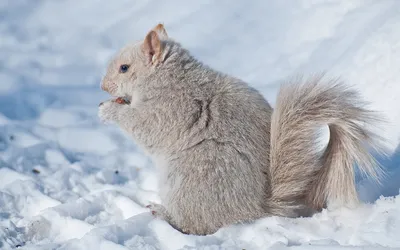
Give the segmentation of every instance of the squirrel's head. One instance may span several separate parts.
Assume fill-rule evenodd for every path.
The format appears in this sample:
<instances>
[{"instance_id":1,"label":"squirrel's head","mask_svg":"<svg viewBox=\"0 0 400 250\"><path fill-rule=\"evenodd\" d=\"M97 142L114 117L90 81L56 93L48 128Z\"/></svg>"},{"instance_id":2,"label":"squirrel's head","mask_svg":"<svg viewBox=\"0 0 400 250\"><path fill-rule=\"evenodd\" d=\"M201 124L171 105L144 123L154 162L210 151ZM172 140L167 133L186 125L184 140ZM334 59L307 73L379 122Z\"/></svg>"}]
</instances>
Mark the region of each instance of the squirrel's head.
<instances>
[{"instance_id":1,"label":"squirrel's head","mask_svg":"<svg viewBox=\"0 0 400 250\"><path fill-rule=\"evenodd\" d=\"M151 30L146 36L143 41L129 45L121 49L109 64L105 75L101 83L101 88L113 96L120 97L130 97L135 84L140 79L148 75L164 62L168 53L165 49L168 38L167 32L162 24L159 24Z\"/></svg>"}]
</instances>

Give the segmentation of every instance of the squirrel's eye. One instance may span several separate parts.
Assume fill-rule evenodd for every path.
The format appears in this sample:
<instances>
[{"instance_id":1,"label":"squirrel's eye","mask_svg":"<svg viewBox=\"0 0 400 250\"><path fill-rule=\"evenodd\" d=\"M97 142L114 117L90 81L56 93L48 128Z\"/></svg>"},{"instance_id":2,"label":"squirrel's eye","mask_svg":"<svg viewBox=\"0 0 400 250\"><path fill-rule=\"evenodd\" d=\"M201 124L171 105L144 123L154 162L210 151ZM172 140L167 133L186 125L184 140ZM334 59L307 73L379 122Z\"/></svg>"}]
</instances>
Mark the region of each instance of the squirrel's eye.
<instances>
[{"instance_id":1,"label":"squirrel's eye","mask_svg":"<svg viewBox=\"0 0 400 250\"><path fill-rule=\"evenodd\" d=\"M129 70L129 65L125 64L124 64L120 66L120 71L119 69L120 73L124 73L127 72L128 68Z\"/></svg>"}]
</instances>

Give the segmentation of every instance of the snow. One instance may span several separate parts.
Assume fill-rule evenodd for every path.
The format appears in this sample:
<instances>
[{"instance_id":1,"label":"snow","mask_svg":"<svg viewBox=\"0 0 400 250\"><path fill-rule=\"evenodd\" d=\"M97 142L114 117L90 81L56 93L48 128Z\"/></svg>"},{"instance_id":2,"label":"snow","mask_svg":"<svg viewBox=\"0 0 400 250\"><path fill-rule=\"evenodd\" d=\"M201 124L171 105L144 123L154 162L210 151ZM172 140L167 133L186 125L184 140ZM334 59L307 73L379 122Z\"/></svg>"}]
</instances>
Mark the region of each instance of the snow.
<instances>
[{"instance_id":1,"label":"snow","mask_svg":"<svg viewBox=\"0 0 400 250\"><path fill-rule=\"evenodd\" d=\"M31 180L33 179L29 176L24 175L12 170L8 168L1 168L0 171L0 186L2 189L6 187L9 184L19 180Z\"/></svg>"},{"instance_id":2,"label":"snow","mask_svg":"<svg viewBox=\"0 0 400 250\"><path fill-rule=\"evenodd\" d=\"M107 1L89 0L83 1L17 0L0 2L0 249L11 249L19 247L26 249L231 249L400 249L400 114L398 110L400 90L400 0L375 1L371 0L225 1L154 1L133 1L125 0ZM358 181L358 192L364 204L355 209L337 208L328 209L310 218L291 219L274 217L266 218L244 225L233 225L223 228L213 235L203 236L184 235L171 228L166 222L153 218L144 206L151 202L159 202L157 170L128 136L114 126L102 124L97 117L97 105L109 96L100 90L99 83L109 59L120 47L131 41L141 39L157 22L163 22L169 34L181 43L200 59L215 68L243 79L262 92L269 101L274 104L280 81L300 73L308 74L325 71L355 85L374 109L383 111L388 121L380 132L388 141L391 156L379 160L389 173L381 186L364 179Z\"/></svg>"}]
</instances>

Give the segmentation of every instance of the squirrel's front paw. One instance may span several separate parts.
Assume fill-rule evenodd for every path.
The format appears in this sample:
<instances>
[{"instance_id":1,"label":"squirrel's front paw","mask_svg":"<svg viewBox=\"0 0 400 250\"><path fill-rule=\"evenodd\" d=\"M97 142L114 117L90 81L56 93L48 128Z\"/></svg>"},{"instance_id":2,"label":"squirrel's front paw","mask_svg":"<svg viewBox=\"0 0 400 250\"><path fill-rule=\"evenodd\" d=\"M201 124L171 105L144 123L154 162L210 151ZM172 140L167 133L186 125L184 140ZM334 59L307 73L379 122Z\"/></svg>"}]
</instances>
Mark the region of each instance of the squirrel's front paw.
<instances>
[{"instance_id":1,"label":"squirrel's front paw","mask_svg":"<svg viewBox=\"0 0 400 250\"><path fill-rule=\"evenodd\" d=\"M115 120L117 116L117 106L120 105L113 100L109 100L99 104L98 115L100 119L102 122L111 121Z\"/></svg>"}]
</instances>

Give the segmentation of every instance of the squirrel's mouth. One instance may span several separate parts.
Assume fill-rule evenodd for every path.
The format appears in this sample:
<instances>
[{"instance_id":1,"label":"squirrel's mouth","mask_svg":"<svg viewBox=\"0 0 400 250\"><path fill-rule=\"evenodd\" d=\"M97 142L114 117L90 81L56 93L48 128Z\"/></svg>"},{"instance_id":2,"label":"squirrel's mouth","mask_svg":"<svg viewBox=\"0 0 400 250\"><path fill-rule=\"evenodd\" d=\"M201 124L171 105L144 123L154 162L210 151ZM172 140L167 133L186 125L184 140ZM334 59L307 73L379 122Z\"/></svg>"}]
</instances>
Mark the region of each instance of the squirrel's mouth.
<instances>
[{"instance_id":1,"label":"squirrel's mouth","mask_svg":"<svg viewBox=\"0 0 400 250\"><path fill-rule=\"evenodd\" d=\"M116 97L118 98L122 98L125 102L126 104L130 104L132 100L132 97L130 96L125 96L121 97Z\"/></svg>"},{"instance_id":2,"label":"squirrel's mouth","mask_svg":"<svg viewBox=\"0 0 400 250\"><path fill-rule=\"evenodd\" d=\"M126 101L127 101L131 102L132 100L132 95L130 95L122 93L117 93L120 91L114 91L116 92L109 91L109 93L112 97L113 98L121 98L125 100Z\"/></svg>"}]
</instances>

